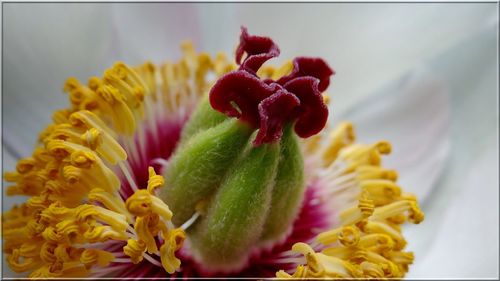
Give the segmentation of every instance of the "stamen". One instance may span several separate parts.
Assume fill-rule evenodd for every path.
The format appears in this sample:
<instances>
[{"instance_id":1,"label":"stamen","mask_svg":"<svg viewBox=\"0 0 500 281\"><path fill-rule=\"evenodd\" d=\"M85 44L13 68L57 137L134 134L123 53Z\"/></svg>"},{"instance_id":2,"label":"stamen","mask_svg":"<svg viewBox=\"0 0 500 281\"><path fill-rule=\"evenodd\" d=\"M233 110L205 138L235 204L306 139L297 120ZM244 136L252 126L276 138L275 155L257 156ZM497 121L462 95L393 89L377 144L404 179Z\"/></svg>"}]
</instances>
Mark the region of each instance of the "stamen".
<instances>
[{"instance_id":1,"label":"stamen","mask_svg":"<svg viewBox=\"0 0 500 281\"><path fill-rule=\"evenodd\" d=\"M115 258L113 261L113 263L130 263L132 262L130 258Z\"/></svg>"},{"instance_id":2,"label":"stamen","mask_svg":"<svg viewBox=\"0 0 500 281\"><path fill-rule=\"evenodd\" d=\"M199 218L200 214L201 213L195 212L195 214L188 220L183 224L180 227L181 229L185 231Z\"/></svg>"},{"instance_id":3,"label":"stamen","mask_svg":"<svg viewBox=\"0 0 500 281\"><path fill-rule=\"evenodd\" d=\"M143 255L146 260L147 260L152 264L158 267L162 267L162 264L148 254L146 253L143 254Z\"/></svg>"},{"instance_id":4,"label":"stamen","mask_svg":"<svg viewBox=\"0 0 500 281\"><path fill-rule=\"evenodd\" d=\"M138 190L138 188L131 174L123 162L119 162L118 165L123 173L128 182L130 187L131 187L134 192Z\"/></svg>"}]
</instances>

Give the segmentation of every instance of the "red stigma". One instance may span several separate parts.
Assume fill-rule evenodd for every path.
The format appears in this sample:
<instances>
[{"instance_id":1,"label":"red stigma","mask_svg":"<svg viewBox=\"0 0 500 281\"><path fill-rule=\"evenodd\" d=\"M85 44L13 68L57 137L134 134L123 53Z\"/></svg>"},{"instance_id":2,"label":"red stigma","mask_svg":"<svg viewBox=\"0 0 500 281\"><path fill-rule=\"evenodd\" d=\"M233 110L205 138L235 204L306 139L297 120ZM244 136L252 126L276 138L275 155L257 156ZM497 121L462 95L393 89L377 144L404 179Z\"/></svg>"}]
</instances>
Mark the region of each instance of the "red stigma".
<instances>
[{"instance_id":1,"label":"red stigma","mask_svg":"<svg viewBox=\"0 0 500 281\"><path fill-rule=\"evenodd\" d=\"M259 69L266 61L279 55L280 51L278 47L270 38L258 36L249 35L246 28L242 26L239 46L236 51L236 61L240 66L238 70L229 73L221 77L212 88L209 95L211 106L215 109L231 117L235 117L244 122L248 123L255 128L260 128L253 144L258 145L280 140L285 122L295 122L294 129L298 136L306 138L319 133L325 126L328 116L328 109L324 102L321 93L329 86L330 76L335 73L322 58L296 57L293 62L294 67L291 73L275 81L271 79L262 80L256 74ZM246 57L242 60L244 53Z\"/></svg>"}]
</instances>

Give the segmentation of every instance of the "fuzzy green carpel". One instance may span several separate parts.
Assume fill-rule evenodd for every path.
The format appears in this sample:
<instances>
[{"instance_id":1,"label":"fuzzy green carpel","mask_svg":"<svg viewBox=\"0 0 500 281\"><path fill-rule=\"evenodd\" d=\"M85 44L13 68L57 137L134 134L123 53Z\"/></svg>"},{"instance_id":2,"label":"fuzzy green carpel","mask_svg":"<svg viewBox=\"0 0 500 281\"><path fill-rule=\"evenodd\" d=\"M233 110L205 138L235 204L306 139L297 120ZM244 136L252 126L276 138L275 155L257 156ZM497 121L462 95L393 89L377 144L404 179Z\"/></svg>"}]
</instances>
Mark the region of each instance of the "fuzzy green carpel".
<instances>
[{"instance_id":1,"label":"fuzzy green carpel","mask_svg":"<svg viewBox=\"0 0 500 281\"><path fill-rule=\"evenodd\" d=\"M188 140L186 144L181 144L173 157L164 174L165 178L165 185L160 196L164 200L174 213L172 220L175 225L180 225L189 219L195 212L195 207L197 203L211 196L219 185L226 172L233 164L233 163L242 152L252 132L251 128L235 119L231 119L209 129L196 134Z\"/></svg>"},{"instance_id":2,"label":"fuzzy green carpel","mask_svg":"<svg viewBox=\"0 0 500 281\"><path fill-rule=\"evenodd\" d=\"M183 128L180 143L183 143L191 137L197 133L215 126L219 124L228 119L227 116L217 111L213 110L209 102L208 95L205 95L201 101L200 101L185 127Z\"/></svg>"},{"instance_id":3,"label":"fuzzy green carpel","mask_svg":"<svg viewBox=\"0 0 500 281\"><path fill-rule=\"evenodd\" d=\"M304 167L302 154L299 146L298 139L294 133L292 124L288 124L284 129L283 136L280 145L280 158L275 182L272 193L272 198L268 215L263 230L261 241L265 244L274 242L281 239L291 227L293 221L300 210L300 206L302 202L305 187L304 178Z\"/></svg>"},{"instance_id":4,"label":"fuzzy green carpel","mask_svg":"<svg viewBox=\"0 0 500 281\"><path fill-rule=\"evenodd\" d=\"M282 239L290 228L298 212L303 197L304 185L303 157L293 127L293 123L286 124L282 138L278 141L255 146L253 142L257 134L256 129L237 119L229 118L213 110L205 98L199 105L184 129L180 143L164 173L165 183L161 196L173 212L172 221L176 227L182 225L198 212L199 218L186 231L196 258L214 270L228 271L243 267L252 248L266 246Z\"/></svg>"},{"instance_id":5,"label":"fuzzy green carpel","mask_svg":"<svg viewBox=\"0 0 500 281\"><path fill-rule=\"evenodd\" d=\"M334 72L322 58L296 57L291 73L276 80L259 77L257 71L266 61L279 55L279 48L270 38L250 35L243 27L236 55L239 68L223 75L214 83L209 92L200 102L183 130L177 149L168 164L164 173L166 183L161 195L173 213L172 223L186 230L195 259L213 271L231 271L243 267L254 249L266 248L285 238L300 210L305 190L304 161L297 136L307 138L320 132L326 125L328 110L321 92L328 87L330 77Z\"/></svg>"},{"instance_id":6,"label":"fuzzy green carpel","mask_svg":"<svg viewBox=\"0 0 500 281\"><path fill-rule=\"evenodd\" d=\"M252 146L242 156L228 172L211 204L205 217L198 224L192 233L189 233L194 249L208 267L223 269L241 266L245 261L250 248L257 242L265 221L272 195L272 188L276 173L279 156L279 144L271 144L256 147Z\"/></svg>"}]
</instances>

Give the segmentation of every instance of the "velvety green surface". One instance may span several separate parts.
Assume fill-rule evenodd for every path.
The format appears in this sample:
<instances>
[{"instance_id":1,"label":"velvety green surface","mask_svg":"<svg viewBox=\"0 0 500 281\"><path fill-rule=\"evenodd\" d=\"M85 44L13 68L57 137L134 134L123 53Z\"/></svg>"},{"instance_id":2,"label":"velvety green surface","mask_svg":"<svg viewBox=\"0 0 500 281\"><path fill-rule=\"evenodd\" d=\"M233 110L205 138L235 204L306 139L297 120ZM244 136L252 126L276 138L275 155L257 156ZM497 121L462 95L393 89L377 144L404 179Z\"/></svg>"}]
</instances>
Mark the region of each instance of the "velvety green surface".
<instances>
[{"instance_id":1,"label":"velvety green surface","mask_svg":"<svg viewBox=\"0 0 500 281\"><path fill-rule=\"evenodd\" d=\"M178 226L185 222L194 214L195 206L200 200L210 197L217 188L226 172L241 153L245 147L253 130L245 124L235 119L230 119L214 127L199 133L190 138L186 144L181 146L176 152L164 173L165 181L165 186L162 190L160 196L167 204L173 212L173 223Z\"/></svg>"},{"instance_id":2,"label":"velvety green surface","mask_svg":"<svg viewBox=\"0 0 500 281\"><path fill-rule=\"evenodd\" d=\"M282 237L291 226L296 216L299 211L303 196L305 184L304 183L304 167L302 154L299 147L298 140L293 130L292 124L288 124L284 129L283 136L280 145L280 158L274 187L272 191L272 198L270 210L268 214L261 238L262 242L271 242Z\"/></svg>"},{"instance_id":3,"label":"velvety green surface","mask_svg":"<svg viewBox=\"0 0 500 281\"><path fill-rule=\"evenodd\" d=\"M195 134L199 132L215 126L215 125L219 124L228 119L227 116L217 111L212 108L209 102L208 95L205 95L203 99L200 101L188 122L183 129L181 137L181 143L183 143Z\"/></svg>"},{"instance_id":4,"label":"velvety green surface","mask_svg":"<svg viewBox=\"0 0 500 281\"><path fill-rule=\"evenodd\" d=\"M214 268L228 268L240 265L246 259L249 248L257 242L263 227L268 212L271 199L273 186L279 160L279 144L265 144L258 147L251 145L228 172L214 198L206 216L197 225L189 235L193 244L195 252L203 259L205 265Z\"/></svg>"},{"instance_id":5,"label":"velvety green surface","mask_svg":"<svg viewBox=\"0 0 500 281\"><path fill-rule=\"evenodd\" d=\"M165 185L160 195L173 212L173 223L178 227L194 215L196 205L203 200L206 204L200 217L188 230L188 236L192 244L194 253L213 269L227 269L236 268L245 262L251 247L271 243L283 237L291 225L298 211L303 197L304 183L303 160L297 138L293 130L293 123L285 126L282 139L278 142L255 147L252 142L257 131L239 120L230 118L212 109L206 96L200 103L184 128L179 145L164 173Z\"/></svg>"}]
</instances>

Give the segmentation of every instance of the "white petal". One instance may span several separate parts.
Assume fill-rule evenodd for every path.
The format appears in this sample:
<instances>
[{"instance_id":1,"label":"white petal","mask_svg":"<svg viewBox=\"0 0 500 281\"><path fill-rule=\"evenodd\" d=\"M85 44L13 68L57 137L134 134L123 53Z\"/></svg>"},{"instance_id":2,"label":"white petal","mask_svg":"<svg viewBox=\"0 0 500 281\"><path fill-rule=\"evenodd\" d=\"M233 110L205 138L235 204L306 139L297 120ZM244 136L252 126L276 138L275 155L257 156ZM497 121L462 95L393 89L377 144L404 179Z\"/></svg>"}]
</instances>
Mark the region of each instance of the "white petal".
<instances>
[{"instance_id":1,"label":"white petal","mask_svg":"<svg viewBox=\"0 0 500 281\"><path fill-rule=\"evenodd\" d=\"M107 8L99 5L86 5L74 3L69 5L53 4L19 4L9 3L4 6L4 55L3 80L4 139L22 156L30 155L38 133L50 122L51 114L54 110L67 107L67 99L62 92L62 87L67 76L74 76L86 82L90 76L101 73L105 66L111 63L109 56L111 42L108 38L111 33Z\"/></svg>"},{"instance_id":2,"label":"white petal","mask_svg":"<svg viewBox=\"0 0 500 281\"><path fill-rule=\"evenodd\" d=\"M414 250L416 257L416 262L410 270L409 278L498 278L499 271L498 266L499 243L498 239L499 233L498 227L499 215L498 210L499 206L498 157L499 152L495 136L491 135L482 149L467 163L468 168L459 170L455 168L453 175L454 179L446 180L448 187L445 191L435 195L432 206L426 206L426 221L421 225L413 227L407 231L407 237L410 242L410 250Z\"/></svg>"},{"instance_id":3,"label":"white petal","mask_svg":"<svg viewBox=\"0 0 500 281\"><path fill-rule=\"evenodd\" d=\"M406 191L415 193L420 200L425 200L442 171L450 147L450 126L449 122L450 114L448 94L444 83L427 71L419 69L392 83L340 117L332 117L334 123L344 119L354 121L359 142L372 143L382 139L390 141L394 147L391 154L384 158L384 166L396 169L400 175L399 182Z\"/></svg>"},{"instance_id":4,"label":"white petal","mask_svg":"<svg viewBox=\"0 0 500 281\"><path fill-rule=\"evenodd\" d=\"M408 277L486 278L498 278L498 210L499 206L498 187L498 95L497 36L498 18L497 22L479 34L462 43L434 60L430 65L448 82L452 101L452 148L450 160L447 165L446 173L423 206L427 219L420 225L406 230L410 249L415 252L416 262Z\"/></svg>"},{"instance_id":5,"label":"white petal","mask_svg":"<svg viewBox=\"0 0 500 281\"><path fill-rule=\"evenodd\" d=\"M454 45L481 28L485 22L496 16L495 4L489 5L480 4L476 5L425 3L381 3L363 4L359 3L273 4L261 4L254 3L238 5L237 17L241 24L247 25L251 33L270 35L281 48L280 62L298 56L318 56L323 58L337 71L328 90L337 110L342 111L354 105L376 90L410 70L423 61ZM222 21L225 16L217 14L213 21ZM220 30L221 34L230 33L229 28Z\"/></svg>"},{"instance_id":6,"label":"white petal","mask_svg":"<svg viewBox=\"0 0 500 281\"><path fill-rule=\"evenodd\" d=\"M202 37L201 22L196 4L191 3L187 4L175 3L158 3L145 5L137 3L127 3L129 4L113 5L112 13L113 23L115 34L118 44L116 45L118 58L130 64L140 64L147 60L151 60L157 63L167 60L177 60L180 56L180 50L179 45L184 40L191 40L196 46L200 46Z\"/></svg>"}]
</instances>

